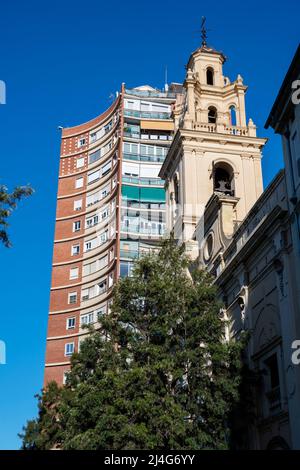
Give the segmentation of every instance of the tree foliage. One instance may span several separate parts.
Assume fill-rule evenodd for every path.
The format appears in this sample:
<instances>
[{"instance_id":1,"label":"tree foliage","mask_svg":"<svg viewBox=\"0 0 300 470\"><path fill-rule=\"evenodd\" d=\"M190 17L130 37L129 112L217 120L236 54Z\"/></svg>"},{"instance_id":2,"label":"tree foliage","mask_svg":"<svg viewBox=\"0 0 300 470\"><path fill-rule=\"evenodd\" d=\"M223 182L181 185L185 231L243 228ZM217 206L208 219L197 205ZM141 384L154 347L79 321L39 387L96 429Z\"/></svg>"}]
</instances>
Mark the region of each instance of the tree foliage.
<instances>
[{"instance_id":1,"label":"tree foliage","mask_svg":"<svg viewBox=\"0 0 300 470\"><path fill-rule=\"evenodd\" d=\"M10 247L11 243L8 235L7 230L9 226L7 220L12 213L16 208L19 201L25 197L29 196L33 193L33 189L29 186L24 186L16 187L13 192L9 193L7 187L3 185L0 185L0 240L6 247Z\"/></svg>"},{"instance_id":2,"label":"tree foliage","mask_svg":"<svg viewBox=\"0 0 300 470\"><path fill-rule=\"evenodd\" d=\"M114 289L111 311L101 319L102 331L92 331L89 337L83 342L79 353L73 355L71 369L65 386L60 388L51 382L39 399L39 415L36 420L28 422L22 435L24 449L48 449L58 445L64 449L193 449L227 449L229 444L229 419L232 408L239 398L242 341L225 342L223 335L224 325L219 315L220 305L216 298L216 292L208 274L201 270L188 271L189 262L182 249L171 240L164 242L160 253L144 256L136 263L131 277L120 279Z\"/></svg>"}]
</instances>

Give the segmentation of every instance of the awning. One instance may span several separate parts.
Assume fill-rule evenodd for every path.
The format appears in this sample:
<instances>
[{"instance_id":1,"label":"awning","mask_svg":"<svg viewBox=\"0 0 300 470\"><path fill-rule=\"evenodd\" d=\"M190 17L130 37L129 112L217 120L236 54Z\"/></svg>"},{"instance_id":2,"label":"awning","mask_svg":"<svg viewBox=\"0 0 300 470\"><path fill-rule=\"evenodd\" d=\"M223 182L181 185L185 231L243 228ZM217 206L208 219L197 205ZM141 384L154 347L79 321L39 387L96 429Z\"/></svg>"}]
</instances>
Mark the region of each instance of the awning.
<instances>
[{"instance_id":1,"label":"awning","mask_svg":"<svg viewBox=\"0 0 300 470\"><path fill-rule=\"evenodd\" d=\"M133 200L139 200L139 187L126 185L122 185L122 197L125 198Z\"/></svg>"},{"instance_id":2,"label":"awning","mask_svg":"<svg viewBox=\"0 0 300 470\"><path fill-rule=\"evenodd\" d=\"M140 123L140 128L143 129L144 129L165 130L170 131L174 130L174 124L173 122L163 121L157 121L145 120L141 120Z\"/></svg>"},{"instance_id":3,"label":"awning","mask_svg":"<svg viewBox=\"0 0 300 470\"><path fill-rule=\"evenodd\" d=\"M151 188L141 187L140 190L140 199L141 201L152 202L165 202L165 190L161 188Z\"/></svg>"}]
</instances>

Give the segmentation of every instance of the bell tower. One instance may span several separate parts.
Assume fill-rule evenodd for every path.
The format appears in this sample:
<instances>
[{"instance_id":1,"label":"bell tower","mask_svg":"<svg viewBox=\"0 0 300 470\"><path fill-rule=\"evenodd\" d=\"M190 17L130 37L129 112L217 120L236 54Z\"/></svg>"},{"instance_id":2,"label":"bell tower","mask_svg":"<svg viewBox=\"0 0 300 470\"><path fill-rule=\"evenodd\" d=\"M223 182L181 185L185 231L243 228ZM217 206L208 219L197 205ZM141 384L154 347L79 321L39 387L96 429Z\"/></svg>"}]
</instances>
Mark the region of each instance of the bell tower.
<instances>
[{"instance_id":1,"label":"bell tower","mask_svg":"<svg viewBox=\"0 0 300 470\"><path fill-rule=\"evenodd\" d=\"M230 217L235 227L241 222L263 191L261 164L261 152L266 140L256 136L256 127L250 118L247 122L245 106L245 94L247 90L240 75L232 82L223 73L223 68L226 58L222 53L206 45L206 34L200 47L192 53L186 67L186 77L184 82L185 94L183 101L175 105L174 114L176 133L160 173L165 180L167 203L167 225L169 232L173 230L175 238L187 244L193 240L196 226L203 217L207 203L214 195L225 196L230 208Z\"/></svg>"}]
</instances>

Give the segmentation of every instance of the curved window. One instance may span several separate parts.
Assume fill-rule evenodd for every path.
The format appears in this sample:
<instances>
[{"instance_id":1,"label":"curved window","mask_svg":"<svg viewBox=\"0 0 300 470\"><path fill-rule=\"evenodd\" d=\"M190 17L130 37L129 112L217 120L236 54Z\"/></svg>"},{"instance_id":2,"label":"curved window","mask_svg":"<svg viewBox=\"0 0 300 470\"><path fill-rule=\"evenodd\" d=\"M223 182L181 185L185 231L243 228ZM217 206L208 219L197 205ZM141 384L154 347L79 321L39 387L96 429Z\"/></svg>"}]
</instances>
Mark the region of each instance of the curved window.
<instances>
[{"instance_id":1,"label":"curved window","mask_svg":"<svg viewBox=\"0 0 300 470\"><path fill-rule=\"evenodd\" d=\"M231 166L226 163L217 163L214 168L214 192L225 194L231 196L235 196L234 185L234 175Z\"/></svg>"},{"instance_id":2,"label":"curved window","mask_svg":"<svg viewBox=\"0 0 300 470\"><path fill-rule=\"evenodd\" d=\"M208 108L208 122L211 123L216 123L217 119L217 109L214 107L212 106Z\"/></svg>"},{"instance_id":3,"label":"curved window","mask_svg":"<svg viewBox=\"0 0 300 470\"><path fill-rule=\"evenodd\" d=\"M206 81L208 85L214 85L214 70L212 68L208 68L206 72Z\"/></svg>"},{"instance_id":4,"label":"curved window","mask_svg":"<svg viewBox=\"0 0 300 470\"><path fill-rule=\"evenodd\" d=\"M230 111L230 123L232 126L236 126L237 124L236 114L236 110L235 106L232 105L229 109Z\"/></svg>"}]
</instances>

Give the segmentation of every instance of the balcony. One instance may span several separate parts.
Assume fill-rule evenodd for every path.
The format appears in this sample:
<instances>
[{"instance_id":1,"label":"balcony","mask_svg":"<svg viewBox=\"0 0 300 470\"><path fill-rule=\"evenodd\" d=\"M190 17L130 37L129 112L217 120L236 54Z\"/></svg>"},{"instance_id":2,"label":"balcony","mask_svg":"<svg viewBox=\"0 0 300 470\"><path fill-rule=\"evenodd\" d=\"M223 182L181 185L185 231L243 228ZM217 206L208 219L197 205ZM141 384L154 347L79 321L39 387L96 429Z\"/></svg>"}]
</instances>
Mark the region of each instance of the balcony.
<instances>
[{"instance_id":1,"label":"balcony","mask_svg":"<svg viewBox=\"0 0 300 470\"><path fill-rule=\"evenodd\" d=\"M139 251L135 250L122 250L121 248L120 253L120 258L133 259L135 259L139 257Z\"/></svg>"},{"instance_id":2,"label":"balcony","mask_svg":"<svg viewBox=\"0 0 300 470\"><path fill-rule=\"evenodd\" d=\"M130 233L134 233L143 235L156 236L162 236L165 232L165 227L163 224L160 229L159 227L154 228L154 227L143 228L142 229L140 225L135 225L127 226L123 224L121 226L121 232Z\"/></svg>"},{"instance_id":3,"label":"balcony","mask_svg":"<svg viewBox=\"0 0 300 470\"><path fill-rule=\"evenodd\" d=\"M168 141L172 141L173 136L172 135L162 134L142 133L131 130L127 127L124 131L124 137L125 137L138 140L153 140Z\"/></svg>"},{"instance_id":4,"label":"balcony","mask_svg":"<svg viewBox=\"0 0 300 470\"><path fill-rule=\"evenodd\" d=\"M192 129L212 133L216 133L214 132L225 134L240 136L256 136L256 128L254 125L245 127L235 126L229 126L225 124L201 123L192 121Z\"/></svg>"},{"instance_id":5,"label":"balcony","mask_svg":"<svg viewBox=\"0 0 300 470\"><path fill-rule=\"evenodd\" d=\"M171 119L171 113L167 112L158 112L144 111L134 110L124 109L124 116L128 117L132 117L140 119L150 119L167 120Z\"/></svg>"},{"instance_id":6,"label":"balcony","mask_svg":"<svg viewBox=\"0 0 300 470\"><path fill-rule=\"evenodd\" d=\"M138 161L147 162L154 162L163 163L165 158L165 156L144 155L129 153L123 153L123 158L125 159Z\"/></svg>"},{"instance_id":7,"label":"balcony","mask_svg":"<svg viewBox=\"0 0 300 470\"><path fill-rule=\"evenodd\" d=\"M146 178L140 177L142 178L137 177L127 176L122 176L122 182L132 184L146 186L158 186L163 187L164 185L164 180L157 178Z\"/></svg>"},{"instance_id":8,"label":"balcony","mask_svg":"<svg viewBox=\"0 0 300 470\"><path fill-rule=\"evenodd\" d=\"M162 92L158 90L156 91L145 90L131 89L125 89L125 94L129 95L145 97L153 97L160 98L175 99L176 97L176 93L166 92Z\"/></svg>"},{"instance_id":9,"label":"balcony","mask_svg":"<svg viewBox=\"0 0 300 470\"><path fill-rule=\"evenodd\" d=\"M172 135L156 134L146 133L142 133L140 137L143 140L158 140L167 141L171 141L173 137Z\"/></svg>"},{"instance_id":10,"label":"balcony","mask_svg":"<svg viewBox=\"0 0 300 470\"><path fill-rule=\"evenodd\" d=\"M124 136L127 137L135 139L140 139L140 133L129 131L124 131Z\"/></svg>"}]
</instances>

